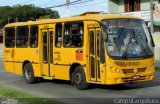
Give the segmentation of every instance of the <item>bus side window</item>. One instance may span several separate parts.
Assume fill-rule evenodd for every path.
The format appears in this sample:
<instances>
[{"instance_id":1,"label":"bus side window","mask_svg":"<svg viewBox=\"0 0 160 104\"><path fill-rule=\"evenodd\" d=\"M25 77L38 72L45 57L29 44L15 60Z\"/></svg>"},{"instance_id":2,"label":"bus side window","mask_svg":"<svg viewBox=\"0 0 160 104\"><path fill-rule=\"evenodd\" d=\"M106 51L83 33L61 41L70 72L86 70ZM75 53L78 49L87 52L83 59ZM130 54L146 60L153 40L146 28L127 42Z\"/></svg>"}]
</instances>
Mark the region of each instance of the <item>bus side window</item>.
<instances>
[{"instance_id":1,"label":"bus side window","mask_svg":"<svg viewBox=\"0 0 160 104\"><path fill-rule=\"evenodd\" d=\"M38 26L31 26L30 29L30 47L35 48L39 47L38 46Z\"/></svg>"},{"instance_id":2,"label":"bus side window","mask_svg":"<svg viewBox=\"0 0 160 104\"><path fill-rule=\"evenodd\" d=\"M24 27L17 27L16 40L16 47L28 47L28 40L29 30L27 26L22 26Z\"/></svg>"},{"instance_id":3,"label":"bus side window","mask_svg":"<svg viewBox=\"0 0 160 104\"><path fill-rule=\"evenodd\" d=\"M82 47L83 43L83 29L84 25L83 22L73 22L75 23L71 22L73 23L67 22L69 23L65 23L64 28L64 34L65 32L64 36L64 40L63 38L64 42L64 47Z\"/></svg>"},{"instance_id":4,"label":"bus side window","mask_svg":"<svg viewBox=\"0 0 160 104\"><path fill-rule=\"evenodd\" d=\"M55 47L60 48L62 45L62 24L58 23L57 25L56 23L56 28L55 41Z\"/></svg>"},{"instance_id":5,"label":"bus side window","mask_svg":"<svg viewBox=\"0 0 160 104\"><path fill-rule=\"evenodd\" d=\"M15 28L14 27L12 28L6 28L5 31L5 45L6 47L10 47L11 48L15 46Z\"/></svg>"}]
</instances>

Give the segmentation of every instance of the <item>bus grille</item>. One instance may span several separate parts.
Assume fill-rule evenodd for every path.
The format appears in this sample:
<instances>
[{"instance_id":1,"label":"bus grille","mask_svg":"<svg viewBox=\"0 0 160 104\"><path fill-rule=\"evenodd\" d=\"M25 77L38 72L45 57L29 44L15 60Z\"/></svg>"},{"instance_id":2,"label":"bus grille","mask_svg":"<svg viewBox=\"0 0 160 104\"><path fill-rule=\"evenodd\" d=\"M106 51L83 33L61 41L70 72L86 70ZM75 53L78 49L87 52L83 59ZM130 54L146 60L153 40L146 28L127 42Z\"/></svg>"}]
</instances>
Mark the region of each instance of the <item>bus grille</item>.
<instances>
[{"instance_id":1,"label":"bus grille","mask_svg":"<svg viewBox=\"0 0 160 104\"><path fill-rule=\"evenodd\" d=\"M134 73L134 69L122 69L123 73L125 74L129 74Z\"/></svg>"},{"instance_id":2,"label":"bus grille","mask_svg":"<svg viewBox=\"0 0 160 104\"><path fill-rule=\"evenodd\" d=\"M142 73L146 71L147 67L143 68L137 68L137 72L139 73L143 72Z\"/></svg>"},{"instance_id":3,"label":"bus grille","mask_svg":"<svg viewBox=\"0 0 160 104\"><path fill-rule=\"evenodd\" d=\"M142 73L146 72L147 68L148 67L143 68L137 68L137 70L136 72L133 71L136 70L136 69L122 69L123 73L126 74L138 73Z\"/></svg>"}]
</instances>

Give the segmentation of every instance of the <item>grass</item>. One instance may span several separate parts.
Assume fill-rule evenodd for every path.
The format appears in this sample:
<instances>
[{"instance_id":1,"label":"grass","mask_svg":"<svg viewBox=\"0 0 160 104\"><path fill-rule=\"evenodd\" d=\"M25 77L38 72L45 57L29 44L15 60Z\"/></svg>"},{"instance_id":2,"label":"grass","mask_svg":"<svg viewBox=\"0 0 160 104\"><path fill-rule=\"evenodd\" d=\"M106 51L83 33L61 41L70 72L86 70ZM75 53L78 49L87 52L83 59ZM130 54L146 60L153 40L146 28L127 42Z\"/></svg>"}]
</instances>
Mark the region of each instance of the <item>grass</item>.
<instances>
[{"instance_id":1,"label":"grass","mask_svg":"<svg viewBox=\"0 0 160 104\"><path fill-rule=\"evenodd\" d=\"M11 101L18 101L18 104L20 103L21 104L63 104L63 103L56 101L55 101L52 99L41 98L30 94L14 90L15 89L12 89L0 86L0 98L2 97L8 101L8 100Z\"/></svg>"}]
</instances>

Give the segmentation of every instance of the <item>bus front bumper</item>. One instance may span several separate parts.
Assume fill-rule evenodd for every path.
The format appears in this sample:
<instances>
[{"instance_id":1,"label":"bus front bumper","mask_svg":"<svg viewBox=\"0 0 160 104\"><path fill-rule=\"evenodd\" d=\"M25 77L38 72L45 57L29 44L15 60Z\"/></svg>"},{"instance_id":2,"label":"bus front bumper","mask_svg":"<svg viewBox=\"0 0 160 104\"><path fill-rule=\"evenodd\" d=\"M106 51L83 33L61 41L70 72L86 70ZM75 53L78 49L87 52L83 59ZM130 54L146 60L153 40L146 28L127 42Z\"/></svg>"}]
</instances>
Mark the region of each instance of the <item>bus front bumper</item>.
<instances>
[{"instance_id":1,"label":"bus front bumper","mask_svg":"<svg viewBox=\"0 0 160 104\"><path fill-rule=\"evenodd\" d=\"M140 73L134 74L136 73L130 74L126 74L112 73L111 72L105 75L108 75L106 76L106 80L105 84L113 85L114 84L119 84L132 83L136 82L149 81L154 79L154 75L155 71L154 70L144 73Z\"/></svg>"}]
</instances>

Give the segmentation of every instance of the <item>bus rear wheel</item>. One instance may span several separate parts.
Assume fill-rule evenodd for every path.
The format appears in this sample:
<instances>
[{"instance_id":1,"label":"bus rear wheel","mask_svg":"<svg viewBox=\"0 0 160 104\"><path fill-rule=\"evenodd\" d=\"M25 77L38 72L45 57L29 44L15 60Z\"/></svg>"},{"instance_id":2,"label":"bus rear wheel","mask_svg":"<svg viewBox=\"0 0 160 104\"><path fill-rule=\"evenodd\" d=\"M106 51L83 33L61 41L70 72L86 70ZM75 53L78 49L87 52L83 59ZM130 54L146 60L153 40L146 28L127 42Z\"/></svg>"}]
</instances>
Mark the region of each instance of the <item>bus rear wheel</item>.
<instances>
[{"instance_id":1,"label":"bus rear wheel","mask_svg":"<svg viewBox=\"0 0 160 104\"><path fill-rule=\"evenodd\" d=\"M86 77L83 69L81 66L77 66L74 72L74 85L75 85L77 89L82 90L86 89L90 86L89 85L86 81Z\"/></svg>"},{"instance_id":2,"label":"bus rear wheel","mask_svg":"<svg viewBox=\"0 0 160 104\"><path fill-rule=\"evenodd\" d=\"M27 65L26 63L23 69L23 75L25 80L28 84L32 84L36 82L37 80L37 79L34 75L34 73L33 68L31 63L27 63Z\"/></svg>"}]
</instances>

